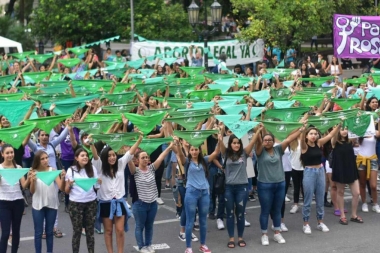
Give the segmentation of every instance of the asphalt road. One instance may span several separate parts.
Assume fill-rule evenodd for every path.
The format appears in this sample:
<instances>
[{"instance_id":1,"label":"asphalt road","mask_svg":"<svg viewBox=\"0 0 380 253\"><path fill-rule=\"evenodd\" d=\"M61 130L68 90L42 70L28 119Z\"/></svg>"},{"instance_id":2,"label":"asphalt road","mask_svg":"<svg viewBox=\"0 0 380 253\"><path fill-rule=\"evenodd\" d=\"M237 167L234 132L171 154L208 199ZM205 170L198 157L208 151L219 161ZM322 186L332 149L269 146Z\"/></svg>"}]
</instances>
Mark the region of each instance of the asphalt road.
<instances>
[{"instance_id":1,"label":"asphalt road","mask_svg":"<svg viewBox=\"0 0 380 253\"><path fill-rule=\"evenodd\" d=\"M282 233L286 240L286 244L280 245L273 241L273 232L269 230L270 246L262 246L260 240L261 236L259 222L260 207L258 201L255 202L248 202L246 219L252 224L245 229L244 238L248 245L244 248L227 249L228 235L226 230L221 231L217 229L215 220L208 219L208 230L206 243L213 252L230 252L249 253L256 252L276 252L289 253L298 252L319 253L340 252L344 253L355 252L376 252L380 246L379 236L380 232L380 215L373 212L363 213L360 208L359 214L364 220L364 224L350 223L346 226L339 224L339 218L333 215L333 208L325 208L325 222L331 231L326 233L316 230L315 206L313 203L310 223L312 228L312 235L305 235L302 231L302 215L300 211L294 215L289 213L291 202L286 204L285 222L290 231ZM154 245L161 248L158 253L180 253L185 251L185 243L178 239L179 227L179 221L175 216L175 204L170 190L163 190L162 195L165 204L160 206L155 220L153 241ZM60 253L71 252L72 225L68 214L64 212L63 202L59 208L59 227L65 235L62 239L54 239L54 253ZM26 253L33 252L34 244L33 238L34 230L30 207L28 207L22 221L21 241L19 253ZM135 248L136 242L134 235L134 221L132 218L129 223L131 230L126 234L125 243L125 252L137 252ZM96 253L106 253L103 235L95 234ZM350 195L347 189L345 195L348 212L347 217L350 218ZM87 252L85 239L82 235L80 252ZM193 251L198 252L199 243L193 243ZM293 189L289 187L288 196L291 197ZM198 237L199 232L193 231ZM43 240L43 248L45 251L45 244Z\"/></svg>"}]
</instances>

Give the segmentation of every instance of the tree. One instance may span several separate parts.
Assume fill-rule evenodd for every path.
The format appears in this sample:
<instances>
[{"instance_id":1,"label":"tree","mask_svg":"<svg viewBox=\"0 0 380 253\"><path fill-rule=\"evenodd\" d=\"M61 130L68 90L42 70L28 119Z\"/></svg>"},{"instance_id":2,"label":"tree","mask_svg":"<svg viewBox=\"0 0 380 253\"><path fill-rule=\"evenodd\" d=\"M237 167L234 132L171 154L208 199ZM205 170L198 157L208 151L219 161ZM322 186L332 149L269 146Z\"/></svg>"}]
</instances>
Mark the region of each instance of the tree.
<instances>
[{"instance_id":1,"label":"tree","mask_svg":"<svg viewBox=\"0 0 380 253\"><path fill-rule=\"evenodd\" d=\"M3 36L7 38L18 42L22 44L24 51L33 50L35 49L35 45L34 42L31 37L30 34L25 32L25 27L21 25L15 20L11 18L8 16L2 16L4 17L0 17L0 32L1 36Z\"/></svg>"},{"instance_id":2,"label":"tree","mask_svg":"<svg viewBox=\"0 0 380 253\"><path fill-rule=\"evenodd\" d=\"M242 13L251 18L251 23L247 28L243 29L240 38L245 41L252 42L258 38L262 38L270 45L275 45L279 47L283 50L293 47L298 48L303 41L309 41L313 35L331 34L332 30L332 17L334 13L343 13L339 10L344 10L348 14L354 14L361 15L365 11L370 14L368 6L369 1L355 0L346 1L342 0L283 0L280 2L276 0L269 0L265 1L259 0L231 0L234 8L234 12Z\"/></svg>"}]
</instances>

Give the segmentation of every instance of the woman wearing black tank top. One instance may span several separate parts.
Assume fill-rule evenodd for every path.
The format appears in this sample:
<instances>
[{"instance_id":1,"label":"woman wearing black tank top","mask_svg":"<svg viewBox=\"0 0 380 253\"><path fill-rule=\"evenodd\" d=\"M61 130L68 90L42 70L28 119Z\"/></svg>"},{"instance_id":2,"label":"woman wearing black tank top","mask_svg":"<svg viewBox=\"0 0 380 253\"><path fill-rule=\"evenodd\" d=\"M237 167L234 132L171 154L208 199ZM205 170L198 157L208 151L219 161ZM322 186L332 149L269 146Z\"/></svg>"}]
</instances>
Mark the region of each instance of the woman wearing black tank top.
<instances>
[{"instance_id":1,"label":"woman wearing black tank top","mask_svg":"<svg viewBox=\"0 0 380 253\"><path fill-rule=\"evenodd\" d=\"M304 205L302 210L304 223L303 226L303 232L306 234L311 234L311 229L309 225L310 209L314 191L315 195L318 222L317 229L327 233L329 230L327 226L323 223L324 211L325 176L325 172L322 164L322 152L321 148L326 142L330 141L333 136L335 136L340 127L340 126L334 128L329 134L322 138L319 138L319 131L313 127L308 128L306 132L301 135L301 161L304 166L303 188L304 190Z\"/></svg>"}]
</instances>

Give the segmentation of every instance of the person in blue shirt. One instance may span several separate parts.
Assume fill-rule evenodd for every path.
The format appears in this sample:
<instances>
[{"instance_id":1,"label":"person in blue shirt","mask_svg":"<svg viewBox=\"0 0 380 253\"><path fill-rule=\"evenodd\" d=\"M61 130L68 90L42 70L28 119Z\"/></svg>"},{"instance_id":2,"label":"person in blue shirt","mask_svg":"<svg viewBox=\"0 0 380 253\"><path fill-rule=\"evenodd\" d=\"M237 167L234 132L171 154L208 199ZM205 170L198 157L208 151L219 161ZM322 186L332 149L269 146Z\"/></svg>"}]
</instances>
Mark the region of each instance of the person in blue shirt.
<instances>
[{"instance_id":1,"label":"person in blue shirt","mask_svg":"<svg viewBox=\"0 0 380 253\"><path fill-rule=\"evenodd\" d=\"M285 58L286 63L288 64L293 61L295 60L296 56L296 50L291 48L287 50Z\"/></svg>"}]
</instances>

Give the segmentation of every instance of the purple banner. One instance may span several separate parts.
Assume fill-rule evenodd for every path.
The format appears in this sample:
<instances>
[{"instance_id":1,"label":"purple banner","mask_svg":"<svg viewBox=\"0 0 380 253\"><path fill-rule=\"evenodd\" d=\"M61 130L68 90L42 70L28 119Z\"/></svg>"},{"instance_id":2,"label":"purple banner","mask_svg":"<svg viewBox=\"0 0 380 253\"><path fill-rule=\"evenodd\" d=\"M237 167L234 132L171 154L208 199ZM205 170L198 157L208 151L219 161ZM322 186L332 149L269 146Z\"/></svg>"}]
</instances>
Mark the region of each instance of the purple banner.
<instances>
[{"instance_id":1,"label":"purple banner","mask_svg":"<svg viewBox=\"0 0 380 253\"><path fill-rule=\"evenodd\" d=\"M335 14L333 27L334 33L334 55L339 58L380 58L380 16L355 16Z\"/></svg>"}]
</instances>

